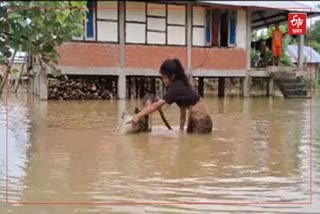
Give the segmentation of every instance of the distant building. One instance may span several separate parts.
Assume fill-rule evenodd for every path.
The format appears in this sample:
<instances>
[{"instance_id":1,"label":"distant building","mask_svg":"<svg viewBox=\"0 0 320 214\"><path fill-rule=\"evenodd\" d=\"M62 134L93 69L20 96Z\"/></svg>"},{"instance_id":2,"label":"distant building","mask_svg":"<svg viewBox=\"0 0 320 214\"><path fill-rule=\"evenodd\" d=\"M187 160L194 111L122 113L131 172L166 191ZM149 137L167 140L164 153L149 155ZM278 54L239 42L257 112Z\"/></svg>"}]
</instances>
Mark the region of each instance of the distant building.
<instances>
[{"instance_id":1,"label":"distant building","mask_svg":"<svg viewBox=\"0 0 320 214\"><path fill-rule=\"evenodd\" d=\"M317 51L312 48L308 46L304 46L304 48L303 50L305 70L308 72L310 72L310 66L313 74L317 74L318 71L319 73L320 65L320 55ZM297 64L298 62L298 46L296 45L288 45L288 49L287 51L289 56L290 56L292 63Z\"/></svg>"}]
</instances>

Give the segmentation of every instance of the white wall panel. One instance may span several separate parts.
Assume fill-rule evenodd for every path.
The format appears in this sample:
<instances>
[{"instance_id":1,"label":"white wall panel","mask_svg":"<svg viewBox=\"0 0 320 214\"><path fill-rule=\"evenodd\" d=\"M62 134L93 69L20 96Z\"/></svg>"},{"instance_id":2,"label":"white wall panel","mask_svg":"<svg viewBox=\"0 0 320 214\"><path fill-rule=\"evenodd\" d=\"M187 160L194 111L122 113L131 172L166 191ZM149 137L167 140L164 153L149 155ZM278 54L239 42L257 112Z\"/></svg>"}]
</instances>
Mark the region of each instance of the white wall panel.
<instances>
[{"instance_id":1,"label":"white wall panel","mask_svg":"<svg viewBox=\"0 0 320 214\"><path fill-rule=\"evenodd\" d=\"M146 20L146 13L145 6L146 6L144 2L134 2L126 1L126 20L129 21L140 21L145 22Z\"/></svg>"},{"instance_id":2,"label":"white wall panel","mask_svg":"<svg viewBox=\"0 0 320 214\"><path fill-rule=\"evenodd\" d=\"M205 8L201 7L193 7L193 25L204 25L206 24L205 15Z\"/></svg>"},{"instance_id":3,"label":"white wall panel","mask_svg":"<svg viewBox=\"0 0 320 214\"><path fill-rule=\"evenodd\" d=\"M246 35L247 26L246 19L246 11L244 10L238 10L237 13L237 18L236 35L236 43L237 47L244 48L245 50L246 46L246 40L247 42Z\"/></svg>"},{"instance_id":4,"label":"white wall panel","mask_svg":"<svg viewBox=\"0 0 320 214\"><path fill-rule=\"evenodd\" d=\"M168 44L177 45L185 45L186 43L186 29L185 27L175 26L168 26Z\"/></svg>"},{"instance_id":5,"label":"white wall panel","mask_svg":"<svg viewBox=\"0 0 320 214\"><path fill-rule=\"evenodd\" d=\"M135 43L145 43L145 38L146 34L145 31L146 26L145 24L127 23L126 24L126 42Z\"/></svg>"},{"instance_id":6,"label":"white wall panel","mask_svg":"<svg viewBox=\"0 0 320 214\"><path fill-rule=\"evenodd\" d=\"M166 22L165 18L148 18L147 23L148 21L148 29L151 30L158 30L165 31L166 29L166 25L165 20Z\"/></svg>"},{"instance_id":7,"label":"white wall panel","mask_svg":"<svg viewBox=\"0 0 320 214\"><path fill-rule=\"evenodd\" d=\"M165 33L155 32L148 32L147 37L148 35L147 39L148 37L148 44L165 44L166 33L165 35Z\"/></svg>"},{"instance_id":8,"label":"white wall panel","mask_svg":"<svg viewBox=\"0 0 320 214\"><path fill-rule=\"evenodd\" d=\"M147 6L147 13L148 15L159 16L165 17L166 15L166 5L164 4L158 4L148 3Z\"/></svg>"},{"instance_id":9,"label":"white wall panel","mask_svg":"<svg viewBox=\"0 0 320 214\"><path fill-rule=\"evenodd\" d=\"M181 24L185 25L186 23L186 8L185 6L175 5L168 5L168 23L171 24Z\"/></svg>"},{"instance_id":10,"label":"white wall panel","mask_svg":"<svg viewBox=\"0 0 320 214\"><path fill-rule=\"evenodd\" d=\"M104 41L117 42L118 40L118 23L114 22L112 22L98 21L98 38L97 36L98 41Z\"/></svg>"},{"instance_id":11,"label":"white wall panel","mask_svg":"<svg viewBox=\"0 0 320 214\"><path fill-rule=\"evenodd\" d=\"M107 19L118 20L118 9L117 11L118 6L118 2L116 1L98 1L97 10L97 18L103 19ZM112 9L113 8L115 9Z\"/></svg>"},{"instance_id":12,"label":"white wall panel","mask_svg":"<svg viewBox=\"0 0 320 214\"><path fill-rule=\"evenodd\" d=\"M205 28L201 28L195 27L193 29L193 36L192 34L193 40L193 45L200 46L205 46Z\"/></svg>"}]
</instances>

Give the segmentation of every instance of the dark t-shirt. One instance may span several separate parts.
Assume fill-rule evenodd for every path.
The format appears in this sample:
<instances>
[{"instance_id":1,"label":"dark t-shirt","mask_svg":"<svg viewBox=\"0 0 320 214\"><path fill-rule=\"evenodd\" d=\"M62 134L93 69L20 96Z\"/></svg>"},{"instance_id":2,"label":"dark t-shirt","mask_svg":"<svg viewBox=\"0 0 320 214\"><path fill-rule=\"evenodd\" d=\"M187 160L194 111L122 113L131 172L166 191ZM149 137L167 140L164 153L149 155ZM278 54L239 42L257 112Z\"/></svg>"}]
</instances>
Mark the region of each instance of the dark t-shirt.
<instances>
[{"instance_id":1,"label":"dark t-shirt","mask_svg":"<svg viewBox=\"0 0 320 214\"><path fill-rule=\"evenodd\" d=\"M167 90L167 93L163 96L163 100L164 100L169 104L175 103L180 107L184 106L185 107L196 104L199 100L200 96L198 92L194 90L192 86L188 86L181 80L174 80L169 86Z\"/></svg>"}]
</instances>

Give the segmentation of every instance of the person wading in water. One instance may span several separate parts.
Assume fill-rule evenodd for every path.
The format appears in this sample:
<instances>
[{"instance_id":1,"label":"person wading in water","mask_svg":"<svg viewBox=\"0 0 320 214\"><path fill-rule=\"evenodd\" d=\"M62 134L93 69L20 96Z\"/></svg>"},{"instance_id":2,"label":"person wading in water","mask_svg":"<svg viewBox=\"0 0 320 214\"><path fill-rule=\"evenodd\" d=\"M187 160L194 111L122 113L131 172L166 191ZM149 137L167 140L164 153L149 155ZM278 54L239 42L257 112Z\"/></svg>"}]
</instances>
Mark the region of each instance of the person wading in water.
<instances>
[{"instance_id":1,"label":"person wading in water","mask_svg":"<svg viewBox=\"0 0 320 214\"><path fill-rule=\"evenodd\" d=\"M166 94L160 99L156 102L150 105L145 108L134 117L129 123L137 124L141 118L154 112L158 110L165 104L169 104L176 103L180 108L180 130L184 130L185 123L186 119L186 113L188 109L188 116L187 133L207 134L212 132L213 124L208 110L199 94L192 86L189 82L183 67L181 63L178 59L166 59L162 64L160 68L160 72L162 79L164 83L167 88Z\"/></svg>"}]
</instances>

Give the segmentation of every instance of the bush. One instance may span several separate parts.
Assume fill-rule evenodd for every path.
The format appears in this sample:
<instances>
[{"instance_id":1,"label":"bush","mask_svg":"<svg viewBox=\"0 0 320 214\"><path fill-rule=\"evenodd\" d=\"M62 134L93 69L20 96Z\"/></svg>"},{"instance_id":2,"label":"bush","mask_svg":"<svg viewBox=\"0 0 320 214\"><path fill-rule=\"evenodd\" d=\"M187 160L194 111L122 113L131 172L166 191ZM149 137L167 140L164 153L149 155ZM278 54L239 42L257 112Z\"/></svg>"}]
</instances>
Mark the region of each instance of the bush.
<instances>
[{"instance_id":1,"label":"bush","mask_svg":"<svg viewBox=\"0 0 320 214\"><path fill-rule=\"evenodd\" d=\"M312 86L312 90L315 90L317 82L316 78L314 77L310 77L310 75L306 75L304 78L304 85L306 89L310 89ZM319 79L318 82L319 84Z\"/></svg>"}]
</instances>

